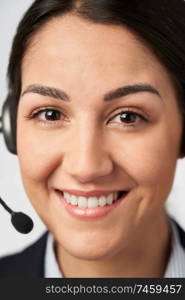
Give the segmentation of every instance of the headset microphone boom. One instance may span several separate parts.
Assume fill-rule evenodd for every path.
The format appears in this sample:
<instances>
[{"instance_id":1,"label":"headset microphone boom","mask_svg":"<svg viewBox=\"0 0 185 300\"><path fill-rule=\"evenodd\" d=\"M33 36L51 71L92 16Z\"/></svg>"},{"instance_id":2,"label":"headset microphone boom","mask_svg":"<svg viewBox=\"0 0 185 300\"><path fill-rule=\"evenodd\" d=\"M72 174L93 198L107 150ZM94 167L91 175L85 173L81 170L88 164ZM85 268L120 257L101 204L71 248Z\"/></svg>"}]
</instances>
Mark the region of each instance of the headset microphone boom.
<instances>
[{"instance_id":1,"label":"headset microphone boom","mask_svg":"<svg viewBox=\"0 0 185 300\"><path fill-rule=\"evenodd\" d=\"M11 107L10 102L11 104L9 97L8 97L3 106L2 112L2 116L0 116L0 133L2 133L4 137L6 145L9 151L13 154L17 154L16 151L16 111L15 107ZM0 204L3 206L6 211L10 213L11 217L11 222L16 230L21 233L26 234L30 232L33 228L34 223L33 222L31 218L27 215L21 212L15 212L9 208L5 202L0 198Z\"/></svg>"}]
</instances>

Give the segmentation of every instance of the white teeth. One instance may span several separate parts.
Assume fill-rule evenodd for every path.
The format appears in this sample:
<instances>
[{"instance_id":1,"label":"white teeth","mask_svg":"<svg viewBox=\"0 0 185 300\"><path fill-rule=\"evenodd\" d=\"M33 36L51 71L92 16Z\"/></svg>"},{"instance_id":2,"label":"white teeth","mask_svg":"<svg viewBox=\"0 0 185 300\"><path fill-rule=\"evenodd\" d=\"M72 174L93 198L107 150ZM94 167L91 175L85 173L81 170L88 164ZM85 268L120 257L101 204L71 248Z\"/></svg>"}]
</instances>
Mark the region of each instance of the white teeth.
<instances>
[{"instance_id":1,"label":"white teeth","mask_svg":"<svg viewBox=\"0 0 185 300\"><path fill-rule=\"evenodd\" d=\"M76 202L78 202L78 206L82 208L86 208L88 205L87 201L85 197L81 196L82 197L78 197L78 201ZM76 198L77 200L77 197Z\"/></svg>"},{"instance_id":2,"label":"white teeth","mask_svg":"<svg viewBox=\"0 0 185 300\"><path fill-rule=\"evenodd\" d=\"M88 208L93 208L98 206L99 205L98 200L96 197L92 197L88 198L88 202L87 200L88 204Z\"/></svg>"},{"instance_id":3,"label":"white teeth","mask_svg":"<svg viewBox=\"0 0 185 300\"><path fill-rule=\"evenodd\" d=\"M67 203L70 203L70 197L69 193L64 192L64 198L66 199Z\"/></svg>"},{"instance_id":4,"label":"white teeth","mask_svg":"<svg viewBox=\"0 0 185 300\"><path fill-rule=\"evenodd\" d=\"M102 206L106 205L107 201L106 203L106 200L105 196L101 196L100 198L99 196L99 205Z\"/></svg>"},{"instance_id":5,"label":"white teeth","mask_svg":"<svg viewBox=\"0 0 185 300\"><path fill-rule=\"evenodd\" d=\"M113 195L113 201L116 200L117 200L119 193L118 192L114 192Z\"/></svg>"},{"instance_id":6,"label":"white teeth","mask_svg":"<svg viewBox=\"0 0 185 300\"><path fill-rule=\"evenodd\" d=\"M107 203L110 205L111 205L114 199L113 198L113 194L109 194L111 195L108 195L107 199Z\"/></svg>"},{"instance_id":7,"label":"white teeth","mask_svg":"<svg viewBox=\"0 0 185 300\"><path fill-rule=\"evenodd\" d=\"M117 192L111 193L110 194L106 196L94 197L90 197L78 196L72 195L66 192L65 191L63 195L65 199L65 200L72 205L77 205L82 208L94 208L100 206L110 205L115 201L117 200L119 194Z\"/></svg>"},{"instance_id":8,"label":"white teeth","mask_svg":"<svg viewBox=\"0 0 185 300\"><path fill-rule=\"evenodd\" d=\"M73 205L77 205L78 203L77 198L73 195L69 198L71 199L67 198L69 199L71 204Z\"/></svg>"}]
</instances>

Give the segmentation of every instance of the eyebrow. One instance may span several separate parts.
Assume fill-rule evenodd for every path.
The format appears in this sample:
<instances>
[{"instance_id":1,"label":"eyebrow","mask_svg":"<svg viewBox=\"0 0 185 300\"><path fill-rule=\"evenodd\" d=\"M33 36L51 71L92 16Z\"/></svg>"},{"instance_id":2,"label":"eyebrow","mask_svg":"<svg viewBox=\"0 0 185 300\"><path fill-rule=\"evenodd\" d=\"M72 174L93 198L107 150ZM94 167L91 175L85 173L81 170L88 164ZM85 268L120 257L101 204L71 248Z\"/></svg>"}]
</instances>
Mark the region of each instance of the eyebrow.
<instances>
[{"instance_id":1,"label":"eyebrow","mask_svg":"<svg viewBox=\"0 0 185 300\"><path fill-rule=\"evenodd\" d=\"M26 88L21 95L21 97L28 93L32 93L39 94L43 96L48 96L55 99L58 99L66 101L70 101L70 100L67 94L63 91L59 89L51 87L45 86L34 84L27 86Z\"/></svg>"},{"instance_id":2,"label":"eyebrow","mask_svg":"<svg viewBox=\"0 0 185 300\"><path fill-rule=\"evenodd\" d=\"M104 95L104 101L109 101L123 97L127 96L128 95L137 93L142 92L148 92L157 95L161 98L162 98L158 90L151 85L150 84L138 83L140 84L129 85L118 88L109 92ZM59 89L52 87L34 84L33 84L31 85L30 85L22 92L21 97L28 93L34 93L39 94L43 96L47 96L56 99L66 101L71 101L70 97L63 91Z\"/></svg>"}]
</instances>

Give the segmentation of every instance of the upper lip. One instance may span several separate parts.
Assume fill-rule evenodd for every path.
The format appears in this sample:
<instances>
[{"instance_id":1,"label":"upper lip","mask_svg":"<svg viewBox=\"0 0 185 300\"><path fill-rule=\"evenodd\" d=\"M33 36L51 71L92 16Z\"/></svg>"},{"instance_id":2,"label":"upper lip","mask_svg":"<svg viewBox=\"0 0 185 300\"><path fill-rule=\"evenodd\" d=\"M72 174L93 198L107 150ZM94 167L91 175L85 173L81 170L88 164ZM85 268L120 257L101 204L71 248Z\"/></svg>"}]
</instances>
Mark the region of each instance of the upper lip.
<instances>
[{"instance_id":1,"label":"upper lip","mask_svg":"<svg viewBox=\"0 0 185 300\"><path fill-rule=\"evenodd\" d=\"M72 189L58 189L58 191L62 192L66 192L72 194L72 195L81 196L89 197L91 196L95 196L97 197L103 195L107 196L108 195L111 193L119 192L122 191L122 192L125 191L129 191L128 189L116 190L98 190L84 191Z\"/></svg>"}]
</instances>

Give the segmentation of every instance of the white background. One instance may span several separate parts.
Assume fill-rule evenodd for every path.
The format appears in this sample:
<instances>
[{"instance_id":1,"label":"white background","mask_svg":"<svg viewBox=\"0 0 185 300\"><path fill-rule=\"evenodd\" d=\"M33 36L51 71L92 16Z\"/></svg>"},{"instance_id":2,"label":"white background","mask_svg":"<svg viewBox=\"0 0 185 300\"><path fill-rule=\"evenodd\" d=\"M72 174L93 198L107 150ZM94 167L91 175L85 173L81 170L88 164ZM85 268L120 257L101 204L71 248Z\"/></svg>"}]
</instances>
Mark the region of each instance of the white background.
<instances>
[{"instance_id":1,"label":"white background","mask_svg":"<svg viewBox=\"0 0 185 300\"><path fill-rule=\"evenodd\" d=\"M31 243L39 237L45 229L44 225L40 220L30 203L24 191L21 180L17 156L10 154L5 147L3 136L1 134L0 137L0 195L10 206L13 210L22 211L29 214L34 221L34 229L29 235L22 235L15 230L11 224L9 215L0 205L0 256L19 250ZM32 2L32 0L1 0L0 3L0 112L7 92L6 81L6 72L11 43L18 23L22 15ZM185 230L185 163L185 159L178 161L175 179L173 187L166 204L169 212L181 225Z\"/></svg>"}]
</instances>

